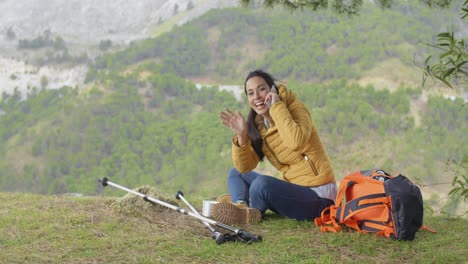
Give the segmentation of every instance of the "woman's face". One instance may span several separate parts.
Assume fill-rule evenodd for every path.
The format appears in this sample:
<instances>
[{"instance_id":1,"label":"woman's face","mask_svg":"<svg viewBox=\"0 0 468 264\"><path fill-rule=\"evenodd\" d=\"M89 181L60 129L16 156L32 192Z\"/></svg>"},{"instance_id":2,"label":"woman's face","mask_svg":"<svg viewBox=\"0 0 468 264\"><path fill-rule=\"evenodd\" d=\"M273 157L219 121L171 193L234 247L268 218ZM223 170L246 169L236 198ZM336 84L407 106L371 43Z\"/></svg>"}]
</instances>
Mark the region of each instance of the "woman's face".
<instances>
[{"instance_id":1,"label":"woman's face","mask_svg":"<svg viewBox=\"0 0 468 264\"><path fill-rule=\"evenodd\" d=\"M269 86L263 78L258 76L256 76L247 80L246 85L246 89L248 100L250 106L258 115L262 115L269 114L269 106L265 103L265 99L270 90Z\"/></svg>"}]
</instances>

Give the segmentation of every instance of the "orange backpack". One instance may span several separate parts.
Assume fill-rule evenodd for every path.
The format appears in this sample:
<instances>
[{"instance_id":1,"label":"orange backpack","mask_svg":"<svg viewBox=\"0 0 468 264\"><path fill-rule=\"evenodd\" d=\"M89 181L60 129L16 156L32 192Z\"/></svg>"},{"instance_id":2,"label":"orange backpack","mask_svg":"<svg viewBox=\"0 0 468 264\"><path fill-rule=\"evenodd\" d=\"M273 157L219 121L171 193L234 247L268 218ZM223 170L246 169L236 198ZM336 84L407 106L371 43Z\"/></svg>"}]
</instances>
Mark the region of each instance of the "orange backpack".
<instances>
[{"instance_id":1,"label":"orange backpack","mask_svg":"<svg viewBox=\"0 0 468 264\"><path fill-rule=\"evenodd\" d=\"M322 232L332 231L337 232L341 230L344 225L363 233L374 233L378 235L399 240L413 240L417 231L421 228L431 230L422 226L423 218L423 202L421 193L419 188L403 175L393 176L381 170L368 170L358 171L344 177L340 184L336 199L336 204L329 207L323 210L320 217L315 219L315 224L320 227ZM343 203L343 197L347 199Z\"/></svg>"}]
</instances>

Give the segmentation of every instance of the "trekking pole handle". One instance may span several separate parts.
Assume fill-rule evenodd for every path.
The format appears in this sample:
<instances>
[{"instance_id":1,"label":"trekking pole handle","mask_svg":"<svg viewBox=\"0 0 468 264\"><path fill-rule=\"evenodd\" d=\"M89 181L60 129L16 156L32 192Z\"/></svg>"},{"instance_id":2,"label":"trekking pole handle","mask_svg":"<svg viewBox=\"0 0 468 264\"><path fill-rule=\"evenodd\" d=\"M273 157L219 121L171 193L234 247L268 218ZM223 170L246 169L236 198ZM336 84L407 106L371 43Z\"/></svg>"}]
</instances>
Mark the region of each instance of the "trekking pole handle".
<instances>
[{"instance_id":1,"label":"trekking pole handle","mask_svg":"<svg viewBox=\"0 0 468 264\"><path fill-rule=\"evenodd\" d=\"M198 215L202 215L185 199L183 193L180 191L179 190L176 194L176 199L181 200L190 208L192 212Z\"/></svg>"},{"instance_id":2,"label":"trekking pole handle","mask_svg":"<svg viewBox=\"0 0 468 264\"><path fill-rule=\"evenodd\" d=\"M108 179L109 178L105 177L103 178L98 180L100 183L101 181L102 186L106 187L108 184L107 185Z\"/></svg>"},{"instance_id":3,"label":"trekking pole handle","mask_svg":"<svg viewBox=\"0 0 468 264\"><path fill-rule=\"evenodd\" d=\"M184 196L183 192L179 190L176 194L177 195L175 195L177 199L182 199L180 198Z\"/></svg>"}]
</instances>

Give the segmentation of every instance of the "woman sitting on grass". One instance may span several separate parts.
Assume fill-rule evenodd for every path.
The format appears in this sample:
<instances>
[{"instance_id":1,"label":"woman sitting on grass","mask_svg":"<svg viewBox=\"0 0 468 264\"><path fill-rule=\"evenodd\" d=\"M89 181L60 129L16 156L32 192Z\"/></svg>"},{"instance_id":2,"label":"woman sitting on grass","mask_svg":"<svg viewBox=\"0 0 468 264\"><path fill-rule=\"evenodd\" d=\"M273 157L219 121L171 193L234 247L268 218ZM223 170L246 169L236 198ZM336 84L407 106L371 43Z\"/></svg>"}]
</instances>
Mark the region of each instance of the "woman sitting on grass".
<instances>
[{"instance_id":1,"label":"woman sitting on grass","mask_svg":"<svg viewBox=\"0 0 468 264\"><path fill-rule=\"evenodd\" d=\"M281 215L298 220L312 220L319 216L322 210L333 203L336 195L336 183L331 163L323 147L316 129L313 124L309 110L284 84L279 84L277 90L275 82L271 75L261 70L257 70L248 74L244 84L245 91L251 108L247 122L239 111L235 113L229 109L220 113L220 118L225 126L231 129L235 134L232 140L232 157L235 168L230 170L227 177L229 195L223 196L218 199L219 203L214 205L211 213L214 219L227 224L257 223L268 209ZM254 171L255 167L266 157L282 175L282 179L260 174Z\"/></svg>"}]
</instances>

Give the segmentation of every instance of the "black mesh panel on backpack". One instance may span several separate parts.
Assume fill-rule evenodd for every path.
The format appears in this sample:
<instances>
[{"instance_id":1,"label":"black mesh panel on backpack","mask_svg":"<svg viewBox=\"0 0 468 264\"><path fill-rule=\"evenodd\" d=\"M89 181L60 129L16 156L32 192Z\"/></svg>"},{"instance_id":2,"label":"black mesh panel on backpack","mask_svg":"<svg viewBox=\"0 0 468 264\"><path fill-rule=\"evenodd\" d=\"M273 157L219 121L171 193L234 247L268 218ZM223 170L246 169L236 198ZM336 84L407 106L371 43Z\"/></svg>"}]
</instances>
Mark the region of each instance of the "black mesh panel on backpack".
<instances>
[{"instance_id":1,"label":"black mesh panel on backpack","mask_svg":"<svg viewBox=\"0 0 468 264\"><path fill-rule=\"evenodd\" d=\"M423 224L423 202L420 189L407 178L402 175L397 176L384 182L385 194L391 197L393 219L395 227L396 235L394 239L401 240L412 240L415 238L415 234Z\"/></svg>"}]
</instances>

